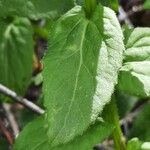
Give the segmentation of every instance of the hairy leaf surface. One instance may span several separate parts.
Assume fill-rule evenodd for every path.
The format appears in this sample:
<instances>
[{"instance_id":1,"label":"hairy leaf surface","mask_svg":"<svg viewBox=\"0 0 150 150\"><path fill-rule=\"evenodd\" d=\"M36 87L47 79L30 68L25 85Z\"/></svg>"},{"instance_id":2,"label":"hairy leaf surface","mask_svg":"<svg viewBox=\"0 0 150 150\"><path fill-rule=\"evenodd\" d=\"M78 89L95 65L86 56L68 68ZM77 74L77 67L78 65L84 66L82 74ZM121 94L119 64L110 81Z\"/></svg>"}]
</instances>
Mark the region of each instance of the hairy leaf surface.
<instances>
[{"instance_id":1,"label":"hairy leaf surface","mask_svg":"<svg viewBox=\"0 0 150 150\"><path fill-rule=\"evenodd\" d=\"M0 83L1 83L20 94L24 94L25 91L32 73L32 65L33 49L32 28L29 21L23 18L19 18L14 20L14 21L10 23L6 22L6 20L0 20Z\"/></svg>"},{"instance_id":2,"label":"hairy leaf surface","mask_svg":"<svg viewBox=\"0 0 150 150\"><path fill-rule=\"evenodd\" d=\"M125 42L126 46L126 50L124 54L124 66L121 68L119 78L119 86L120 90L124 91L132 95L134 95L142 97L149 97L150 95L150 28L137 28L130 30L129 34L126 34Z\"/></svg>"},{"instance_id":3,"label":"hairy leaf surface","mask_svg":"<svg viewBox=\"0 0 150 150\"><path fill-rule=\"evenodd\" d=\"M125 42L126 50L124 54L124 58L125 56L124 60L125 62L138 61L150 60L150 28L134 28L136 29L131 29L128 33L130 34L128 35L127 35L125 39L126 39L126 44Z\"/></svg>"},{"instance_id":4,"label":"hairy leaf surface","mask_svg":"<svg viewBox=\"0 0 150 150\"><path fill-rule=\"evenodd\" d=\"M51 18L57 17L70 8L73 7L73 0L0 0L0 16L3 17L17 15L22 16L29 17L33 19L38 19L44 17L53 17Z\"/></svg>"},{"instance_id":5,"label":"hairy leaf surface","mask_svg":"<svg viewBox=\"0 0 150 150\"><path fill-rule=\"evenodd\" d=\"M74 138L75 136L80 135L87 129L89 125L95 121L103 109L106 103L110 101L111 95L114 91L114 87L117 82L118 69L121 67L122 59L122 53L124 49L122 32L114 12L109 8L98 5L98 6L93 16L89 21L86 17L81 7L77 6L60 18L54 26L51 34L54 36L50 37L48 52L44 60L44 69L43 74L44 84L43 88L45 101L45 106L47 109L47 118L49 125L48 135L49 137L49 142L54 146L67 142Z\"/></svg>"},{"instance_id":6,"label":"hairy leaf surface","mask_svg":"<svg viewBox=\"0 0 150 150\"><path fill-rule=\"evenodd\" d=\"M48 125L46 123L44 119L44 117L40 117L31 123L26 126L17 139L16 142L14 146L14 150L91 150L95 144L99 143L111 133L113 129L113 126L108 124L108 123L97 122L95 125L93 125L81 136L76 137L74 140L64 145L60 145L59 147L52 148L50 144L48 143L47 130Z\"/></svg>"}]
</instances>

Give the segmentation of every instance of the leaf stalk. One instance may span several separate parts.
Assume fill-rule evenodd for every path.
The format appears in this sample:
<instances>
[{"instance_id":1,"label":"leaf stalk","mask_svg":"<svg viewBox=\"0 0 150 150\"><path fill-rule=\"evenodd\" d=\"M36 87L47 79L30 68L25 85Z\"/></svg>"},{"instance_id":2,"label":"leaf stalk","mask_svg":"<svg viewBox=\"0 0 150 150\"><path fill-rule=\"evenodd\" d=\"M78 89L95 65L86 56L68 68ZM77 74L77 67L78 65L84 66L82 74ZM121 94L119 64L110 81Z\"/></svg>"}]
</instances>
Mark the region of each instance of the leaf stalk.
<instances>
[{"instance_id":1,"label":"leaf stalk","mask_svg":"<svg viewBox=\"0 0 150 150\"><path fill-rule=\"evenodd\" d=\"M113 94L111 102L106 106L105 111L106 115L105 116L105 120L114 125L115 127L112 134L113 139L116 150L126 150L126 146L125 139L121 130L119 119L118 110L117 108L115 96Z\"/></svg>"},{"instance_id":2,"label":"leaf stalk","mask_svg":"<svg viewBox=\"0 0 150 150\"><path fill-rule=\"evenodd\" d=\"M87 18L91 18L92 15L96 7L96 3L97 5L96 0L85 0L85 9Z\"/></svg>"}]
</instances>

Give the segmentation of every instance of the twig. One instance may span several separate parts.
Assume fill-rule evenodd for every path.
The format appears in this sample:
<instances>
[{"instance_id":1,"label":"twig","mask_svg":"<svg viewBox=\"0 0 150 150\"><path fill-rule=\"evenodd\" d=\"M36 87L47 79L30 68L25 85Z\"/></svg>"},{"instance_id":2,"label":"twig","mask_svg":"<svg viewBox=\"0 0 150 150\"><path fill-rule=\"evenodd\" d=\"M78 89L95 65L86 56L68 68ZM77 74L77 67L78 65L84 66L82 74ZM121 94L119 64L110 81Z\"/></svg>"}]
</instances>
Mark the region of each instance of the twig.
<instances>
[{"instance_id":1,"label":"twig","mask_svg":"<svg viewBox=\"0 0 150 150\"><path fill-rule=\"evenodd\" d=\"M132 9L132 11L131 9L128 13L127 11L127 16L129 17L133 15L135 13L136 13L140 12L144 10L143 5L138 5L140 6L133 6Z\"/></svg>"},{"instance_id":2,"label":"twig","mask_svg":"<svg viewBox=\"0 0 150 150\"><path fill-rule=\"evenodd\" d=\"M126 117L121 120L120 119L120 124L123 125L126 123L128 123L132 122L135 117L140 113L145 105L146 102L147 103L150 104L150 100L147 101L145 101L145 103L143 103L137 108L132 112L129 113Z\"/></svg>"},{"instance_id":3,"label":"twig","mask_svg":"<svg viewBox=\"0 0 150 150\"><path fill-rule=\"evenodd\" d=\"M12 145L13 144L13 140L12 136L5 126L1 118L0 119L0 129L6 138L9 144Z\"/></svg>"},{"instance_id":4,"label":"twig","mask_svg":"<svg viewBox=\"0 0 150 150\"><path fill-rule=\"evenodd\" d=\"M7 117L12 130L15 138L16 138L19 133L19 128L17 123L16 122L15 118L10 109L10 105L9 104L5 104L4 102L3 106L4 110L5 110L6 114Z\"/></svg>"},{"instance_id":5,"label":"twig","mask_svg":"<svg viewBox=\"0 0 150 150\"><path fill-rule=\"evenodd\" d=\"M142 110L146 103L149 104L150 104L150 100L148 99L144 99L142 100L137 102L130 112L121 120L120 119L120 124L123 128L124 130L124 134L126 137L127 139L128 135L128 130L129 124L130 124L134 121L134 117L135 119Z\"/></svg>"},{"instance_id":6,"label":"twig","mask_svg":"<svg viewBox=\"0 0 150 150\"><path fill-rule=\"evenodd\" d=\"M35 104L25 98L22 97L17 95L14 91L11 90L4 86L5 85L0 84L0 93L1 93L11 98L17 102L20 103L33 111L39 114L43 114L45 111L41 108Z\"/></svg>"},{"instance_id":7,"label":"twig","mask_svg":"<svg viewBox=\"0 0 150 150\"><path fill-rule=\"evenodd\" d=\"M133 27L133 25L128 17L128 15L120 5L119 10L119 16L118 17L119 21L125 21L125 22L128 26Z\"/></svg>"}]
</instances>

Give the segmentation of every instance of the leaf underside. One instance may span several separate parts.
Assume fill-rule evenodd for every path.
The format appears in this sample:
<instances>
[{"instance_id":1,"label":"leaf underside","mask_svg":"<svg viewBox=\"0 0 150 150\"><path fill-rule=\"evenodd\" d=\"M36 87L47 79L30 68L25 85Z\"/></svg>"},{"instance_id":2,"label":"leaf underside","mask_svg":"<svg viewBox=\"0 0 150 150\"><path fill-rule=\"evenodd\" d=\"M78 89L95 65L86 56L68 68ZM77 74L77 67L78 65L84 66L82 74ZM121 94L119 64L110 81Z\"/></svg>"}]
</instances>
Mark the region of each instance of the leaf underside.
<instances>
[{"instance_id":1,"label":"leaf underside","mask_svg":"<svg viewBox=\"0 0 150 150\"><path fill-rule=\"evenodd\" d=\"M122 68L120 69L119 82L118 87L119 85L119 89L129 94L134 95L141 97L149 97L150 95L150 28L137 28L130 30L129 36L128 34L126 37L125 43L126 45L126 50L124 54L124 64Z\"/></svg>"}]
</instances>

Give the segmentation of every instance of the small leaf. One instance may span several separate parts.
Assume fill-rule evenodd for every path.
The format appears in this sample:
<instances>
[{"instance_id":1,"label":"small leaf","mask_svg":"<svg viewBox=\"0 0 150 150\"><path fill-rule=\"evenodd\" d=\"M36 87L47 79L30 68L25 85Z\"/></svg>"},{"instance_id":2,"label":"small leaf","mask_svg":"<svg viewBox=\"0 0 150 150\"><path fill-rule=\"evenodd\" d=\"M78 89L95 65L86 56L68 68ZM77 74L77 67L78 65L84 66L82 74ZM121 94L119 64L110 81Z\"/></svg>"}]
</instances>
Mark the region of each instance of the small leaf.
<instances>
[{"instance_id":1,"label":"small leaf","mask_svg":"<svg viewBox=\"0 0 150 150\"><path fill-rule=\"evenodd\" d=\"M54 36L50 37L48 52L44 60L43 81L43 87L45 106L47 109L47 118L49 125L48 135L49 137L49 142L54 146L65 143L71 140L76 136L80 135L88 128L90 124L94 122L102 111L105 104L109 102L114 89L114 87L117 82L118 70L121 66L122 62L122 53L124 49L122 32L115 14L111 9L99 5L90 21L87 19L83 10L78 6L74 8L58 20L54 26L51 34Z\"/></svg>"},{"instance_id":2,"label":"small leaf","mask_svg":"<svg viewBox=\"0 0 150 150\"><path fill-rule=\"evenodd\" d=\"M141 150L142 141L141 143L141 140L140 142L138 138L134 138L129 141L128 142L127 146L127 150Z\"/></svg>"},{"instance_id":3,"label":"small leaf","mask_svg":"<svg viewBox=\"0 0 150 150\"><path fill-rule=\"evenodd\" d=\"M73 141L64 145L60 145L59 147L52 148L48 142L47 131L47 126L43 116L28 124L20 134L15 143L13 150L91 150L95 144L99 143L100 142L105 139L108 135L109 136L113 129L113 126L108 124L108 123L97 122L95 125L93 125L81 136L76 137Z\"/></svg>"},{"instance_id":4,"label":"small leaf","mask_svg":"<svg viewBox=\"0 0 150 150\"><path fill-rule=\"evenodd\" d=\"M130 29L130 31L128 31L129 36L125 38L126 40L126 50L124 54L124 60L125 62L138 61L150 60L150 28L137 28L133 29Z\"/></svg>"},{"instance_id":5,"label":"small leaf","mask_svg":"<svg viewBox=\"0 0 150 150\"><path fill-rule=\"evenodd\" d=\"M126 50L124 53L124 62L125 62L123 66L120 70L119 81L118 86L120 89L121 90L129 94L134 95L141 97L149 97L150 95L150 28L134 28L136 29L127 30L130 31L126 34L125 38Z\"/></svg>"},{"instance_id":6,"label":"small leaf","mask_svg":"<svg viewBox=\"0 0 150 150\"><path fill-rule=\"evenodd\" d=\"M144 4L143 8L144 6L144 9L150 9L150 0L145 0Z\"/></svg>"},{"instance_id":7,"label":"small leaf","mask_svg":"<svg viewBox=\"0 0 150 150\"><path fill-rule=\"evenodd\" d=\"M150 119L150 104L148 104L150 103L146 104L138 115L137 119L136 117L134 121L134 122L130 131L129 138L135 137L139 137L141 139L139 140L145 141L149 141L150 143L150 131L149 129L150 121L149 117Z\"/></svg>"},{"instance_id":8,"label":"small leaf","mask_svg":"<svg viewBox=\"0 0 150 150\"><path fill-rule=\"evenodd\" d=\"M117 11L118 11L118 9L119 5L118 0L97 0L97 2L99 2L103 5L109 7L114 10ZM84 0L76 0L76 3L80 5L84 5Z\"/></svg>"},{"instance_id":9,"label":"small leaf","mask_svg":"<svg viewBox=\"0 0 150 150\"><path fill-rule=\"evenodd\" d=\"M150 61L142 61L140 62L131 62L125 63L123 67L120 69L119 82L118 87L119 85L119 89L131 95L135 95L141 97L149 97L150 95Z\"/></svg>"},{"instance_id":10,"label":"small leaf","mask_svg":"<svg viewBox=\"0 0 150 150\"><path fill-rule=\"evenodd\" d=\"M16 150L50 150L48 143L47 136L47 124L46 124L43 116L41 117L40 117L35 120L27 125L19 135L19 136L16 141L13 149Z\"/></svg>"},{"instance_id":11,"label":"small leaf","mask_svg":"<svg viewBox=\"0 0 150 150\"><path fill-rule=\"evenodd\" d=\"M32 28L28 19L22 18L18 18L16 19L10 23L6 22L8 20L0 20L0 39L1 37L0 44L0 83L3 84L18 93L22 95L23 95L29 83L31 77L32 71L32 65L33 49Z\"/></svg>"},{"instance_id":12,"label":"small leaf","mask_svg":"<svg viewBox=\"0 0 150 150\"><path fill-rule=\"evenodd\" d=\"M16 15L19 16L28 17L34 19L39 19L44 17L48 17L53 18L57 17L70 8L73 7L73 0L37 0L0 0L0 17L12 16Z\"/></svg>"},{"instance_id":13,"label":"small leaf","mask_svg":"<svg viewBox=\"0 0 150 150\"><path fill-rule=\"evenodd\" d=\"M127 146L127 150L150 150L150 142L143 142L138 139L138 138L134 138L129 141L128 142Z\"/></svg>"},{"instance_id":14,"label":"small leaf","mask_svg":"<svg viewBox=\"0 0 150 150\"><path fill-rule=\"evenodd\" d=\"M117 11L118 11L119 5L119 4L118 0L99 0L103 5L109 7L114 10Z\"/></svg>"},{"instance_id":15,"label":"small leaf","mask_svg":"<svg viewBox=\"0 0 150 150\"><path fill-rule=\"evenodd\" d=\"M144 142L141 147L142 150L150 150L150 142Z\"/></svg>"}]
</instances>

